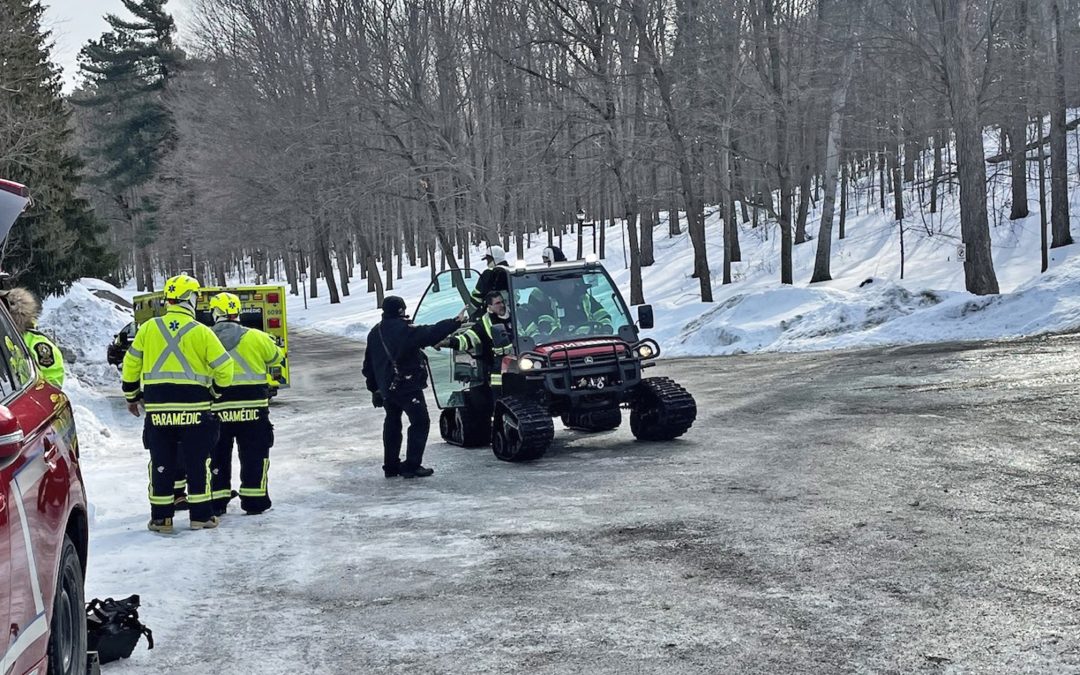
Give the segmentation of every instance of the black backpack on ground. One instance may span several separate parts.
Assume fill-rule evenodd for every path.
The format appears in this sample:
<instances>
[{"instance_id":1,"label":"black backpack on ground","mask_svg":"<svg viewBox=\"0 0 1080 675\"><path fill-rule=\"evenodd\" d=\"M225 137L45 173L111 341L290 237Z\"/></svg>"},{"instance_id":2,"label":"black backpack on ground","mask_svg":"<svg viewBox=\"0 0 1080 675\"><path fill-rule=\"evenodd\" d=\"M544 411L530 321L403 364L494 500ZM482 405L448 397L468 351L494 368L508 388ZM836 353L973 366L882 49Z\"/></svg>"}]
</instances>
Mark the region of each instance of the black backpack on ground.
<instances>
[{"instance_id":1,"label":"black backpack on ground","mask_svg":"<svg viewBox=\"0 0 1080 675\"><path fill-rule=\"evenodd\" d=\"M140 599L137 594L121 600L109 598L104 600L94 599L87 604L88 651L97 652L101 664L124 658L130 657L140 637L145 634L148 642L148 649L153 649L152 631L139 621L138 614Z\"/></svg>"}]
</instances>

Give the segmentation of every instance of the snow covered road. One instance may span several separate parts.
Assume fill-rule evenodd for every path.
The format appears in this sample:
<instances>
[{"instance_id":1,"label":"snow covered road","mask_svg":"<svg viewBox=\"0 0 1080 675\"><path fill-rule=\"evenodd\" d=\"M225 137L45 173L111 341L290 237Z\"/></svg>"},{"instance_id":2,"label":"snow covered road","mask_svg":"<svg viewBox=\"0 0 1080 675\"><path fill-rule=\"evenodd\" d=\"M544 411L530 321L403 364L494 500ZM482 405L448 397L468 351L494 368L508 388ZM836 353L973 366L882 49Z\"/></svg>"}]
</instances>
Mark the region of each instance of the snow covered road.
<instances>
[{"instance_id":1,"label":"snow covered road","mask_svg":"<svg viewBox=\"0 0 1080 675\"><path fill-rule=\"evenodd\" d=\"M669 445L636 443L626 428L591 436L559 428L548 456L530 466L499 463L488 450L455 449L433 437L425 462L437 470L430 480L386 480L381 475L381 412L371 408L359 374L363 348L338 338L303 332L292 339L294 385L273 408L277 439L270 476L274 510L257 518L230 513L220 529L161 538L146 532L146 455L138 441L139 425L116 398L102 418L110 439L83 462L94 512L87 597L142 594L144 620L155 632L157 647L105 668L109 673L324 673L931 672L1073 672L1080 667L1080 506L1080 444L1076 438L1079 339L1071 337L1014 343L665 361L652 371L682 381L698 399L699 420L683 440Z\"/></svg>"}]
</instances>

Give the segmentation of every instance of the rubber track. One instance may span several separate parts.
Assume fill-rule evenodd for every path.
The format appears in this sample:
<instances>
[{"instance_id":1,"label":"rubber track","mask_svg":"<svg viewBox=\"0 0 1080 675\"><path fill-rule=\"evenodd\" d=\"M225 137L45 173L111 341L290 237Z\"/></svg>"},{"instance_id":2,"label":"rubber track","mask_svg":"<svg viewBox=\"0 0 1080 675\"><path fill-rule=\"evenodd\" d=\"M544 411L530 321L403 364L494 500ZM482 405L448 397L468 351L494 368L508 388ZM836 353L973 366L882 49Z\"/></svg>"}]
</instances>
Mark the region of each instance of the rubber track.
<instances>
[{"instance_id":1,"label":"rubber track","mask_svg":"<svg viewBox=\"0 0 1080 675\"><path fill-rule=\"evenodd\" d=\"M514 458L506 460L516 462L533 460L542 456L553 440L554 430L552 419L546 409L536 403L517 396L508 396L500 399L497 404L506 408L516 421L522 440L521 448Z\"/></svg>"},{"instance_id":2,"label":"rubber track","mask_svg":"<svg viewBox=\"0 0 1080 675\"><path fill-rule=\"evenodd\" d=\"M684 434L692 425L696 419L696 403L690 392L666 376L642 379L641 387L646 388L652 394L647 398L658 400L662 411L661 423L642 430L639 423L635 423L635 414L631 412L631 427L636 437L642 440L657 441L674 439Z\"/></svg>"}]
</instances>

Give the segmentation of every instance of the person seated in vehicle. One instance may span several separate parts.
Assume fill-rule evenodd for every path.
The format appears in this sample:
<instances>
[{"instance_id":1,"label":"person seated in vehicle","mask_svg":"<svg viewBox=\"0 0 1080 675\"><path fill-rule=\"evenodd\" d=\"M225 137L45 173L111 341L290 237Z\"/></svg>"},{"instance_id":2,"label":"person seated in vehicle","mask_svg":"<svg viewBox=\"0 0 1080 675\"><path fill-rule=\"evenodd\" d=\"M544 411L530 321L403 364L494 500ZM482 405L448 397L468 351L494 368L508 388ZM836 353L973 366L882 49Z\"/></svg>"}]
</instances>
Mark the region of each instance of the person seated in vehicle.
<instances>
[{"instance_id":1,"label":"person seated in vehicle","mask_svg":"<svg viewBox=\"0 0 1080 675\"><path fill-rule=\"evenodd\" d=\"M553 299L554 315L558 321L558 332L564 336L607 334L614 333L610 313L591 295L588 284L583 279L564 280L553 288L557 290Z\"/></svg>"},{"instance_id":2,"label":"person seated in vehicle","mask_svg":"<svg viewBox=\"0 0 1080 675\"><path fill-rule=\"evenodd\" d=\"M497 291L490 291L486 297L485 312L481 319L467 330L442 342L439 346L449 346L459 351L467 352L476 357L481 366L481 372L487 373L485 380L471 389L479 401L484 401L487 406L487 413L490 417L494 410L494 404L500 395L502 383L502 361L504 357L513 354L513 323L502 294ZM496 327L501 327L506 333L505 346L496 346Z\"/></svg>"},{"instance_id":3,"label":"person seated in vehicle","mask_svg":"<svg viewBox=\"0 0 1080 675\"><path fill-rule=\"evenodd\" d=\"M509 266L505 251L501 246L491 246L484 257L488 268L480 276L470 298L470 302L472 307L471 318L475 320L483 314L485 309L485 298L493 291L502 291L507 290L507 284L505 271Z\"/></svg>"},{"instance_id":4,"label":"person seated in vehicle","mask_svg":"<svg viewBox=\"0 0 1080 675\"><path fill-rule=\"evenodd\" d=\"M559 326L559 319L551 298L546 295L540 287L535 287L517 290L519 298L528 293L527 298L524 303L518 303L517 324L521 335L536 340L541 340L554 334Z\"/></svg>"},{"instance_id":5,"label":"person seated in vehicle","mask_svg":"<svg viewBox=\"0 0 1080 675\"><path fill-rule=\"evenodd\" d=\"M45 380L59 389L63 386L65 376L63 356L58 347L43 333L37 330L37 323L42 311L42 305L36 296L30 291L20 286L0 293L0 298L6 306L25 345ZM22 358L14 344L9 342L6 346L15 363L19 363Z\"/></svg>"},{"instance_id":6,"label":"person seated in vehicle","mask_svg":"<svg viewBox=\"0 0 1080 675\"><path fill-rule=\"evenodd\" d=\"M490 291L485 298L486 311L478 322L465 331L444 341L440 346L450 346L459 351L464 351L474 355L485 367L489 375L488 384L495 387L501 386L501 366L503 357L513 353L512 346L513 325L511 317L502 294L498 291ZM502 327L511 344L496 347L494 334L496 325Z\"/></svg>"}]
</instances>

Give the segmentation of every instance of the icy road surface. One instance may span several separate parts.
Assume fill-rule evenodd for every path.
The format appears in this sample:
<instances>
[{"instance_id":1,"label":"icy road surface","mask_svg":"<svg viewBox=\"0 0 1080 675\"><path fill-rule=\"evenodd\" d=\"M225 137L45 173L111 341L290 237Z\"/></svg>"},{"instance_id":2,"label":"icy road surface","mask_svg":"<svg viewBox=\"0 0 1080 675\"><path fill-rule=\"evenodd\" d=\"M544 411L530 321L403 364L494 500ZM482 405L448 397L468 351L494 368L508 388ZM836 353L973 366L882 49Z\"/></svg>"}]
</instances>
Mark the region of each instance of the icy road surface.
<instances>
[{"instance_id":1,"label":"icy road surface","mask_svg":"<svg viewBox=\"0 0 1080 675\"><path fill-rule=\"evenodd\" d=\"M546 458L529 465L501 464L486 449L464 450L431 440L426 461L438 471L430 480L387 480L381 476L381 412L371 408L360 378L361 346L309 333L292 340L294 384L272 409L278 433L270 478L275 509L259 518L230 513L219 530L160 537L146 532L145 454L138 445L138 425L115 400L109 447L85 461L95 516L87 597L140 593L158 646L105 669L110 673L575 673L1076 672L1080 667L1080 444L1076 437L1079 339L1071 337L1020 343L666 361L651 371L682 381L698 397L699 419L684 440L666 445L635 443L628 428L592 436L560 429Z\"/></svg>"}]
</instances>

